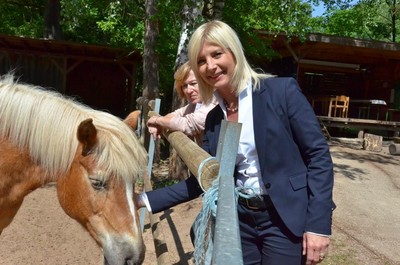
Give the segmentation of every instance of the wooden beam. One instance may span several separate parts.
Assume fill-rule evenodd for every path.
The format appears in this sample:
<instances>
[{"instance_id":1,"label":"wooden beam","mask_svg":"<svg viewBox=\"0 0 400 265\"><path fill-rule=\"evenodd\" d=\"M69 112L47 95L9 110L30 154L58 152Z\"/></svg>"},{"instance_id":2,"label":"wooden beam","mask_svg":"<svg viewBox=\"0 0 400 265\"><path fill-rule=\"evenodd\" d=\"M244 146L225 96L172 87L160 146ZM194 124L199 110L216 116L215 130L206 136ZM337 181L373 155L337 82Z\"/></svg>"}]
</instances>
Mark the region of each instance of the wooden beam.
<instances>
[{"instance_id":1,"label":"wooden beam","mask_svg":"<svg viewBox=\"0 0 400 265\"><path fill-rule=\"evenodd\" d=\"M179 131L169 131L164 134L165 137L171 145L177 152L180 157L184 162L192 173L198 179L199 183L203 190L208 190L212 185L213 180L217 178L219 171L219 164L216 159L213 159L210 154L209 154L183 133Z\"/></svg>"},{"instance_id":2,"label":"wooden beam","mask_svg":"<svg viewBox=\"0 0 400 265\"><path fill-rule=\"evenodd\" d=\"M188 138L185 134L179 131L165 131L163 135L167 139L170 144L177 152L180 157L186 165L190 171L197 179L202 189L206 191L212 186L212 182L216 179L219 173L219 164L218 159L214 158L203 149L195 143L192 139ZM155 115L159 115L153 111L149 111L148 116L149 118Z\"/></svg>"},{"instance_id":3,"label":"wooden beam","mask_svg":"<svg viewBox=\"0 0 400 265\"><path fill-rule=\"evenodd\" d=\"M333 117L321 116L316 116L323 122L326 127L341 127L341 128L345 127L349 128L366 129L378 130L389 131L396 131L394 132L400 131L400 122L391 121L375 120L366 119L346 118Z\"/></svg>"}]
</instances>

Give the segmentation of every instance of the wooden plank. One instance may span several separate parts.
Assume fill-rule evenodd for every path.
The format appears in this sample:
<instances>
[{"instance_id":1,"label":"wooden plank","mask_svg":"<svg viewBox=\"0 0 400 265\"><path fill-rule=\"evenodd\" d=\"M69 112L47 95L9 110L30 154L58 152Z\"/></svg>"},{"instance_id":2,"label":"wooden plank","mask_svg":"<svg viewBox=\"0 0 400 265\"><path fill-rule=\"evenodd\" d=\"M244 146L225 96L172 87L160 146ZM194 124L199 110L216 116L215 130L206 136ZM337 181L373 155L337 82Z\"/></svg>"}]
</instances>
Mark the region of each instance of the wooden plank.
<instances>
[{"instance_id":1,"label":"wooden plank","mask_svg":"<svg viewBox=\"0 0 400 265\"><path fill-rule=\"evenodd\" d=\"M190 171L197 179L202 189L206 191L212 186L212 182L216 179L219 173L219 164L218 159L213 157L182 132L178 131L164 131L163 136L167 139L170 144L176 151L179 156L183 161L186 165ZM148 118L158 114L153 111L148 111Z\"/></svg>"},{"instance_id":2,"label":"wooden plank","mask_svg":"<svg viewBox=\"0 0 400 265\"><path fill-rule=\"evenodd\" d=\"M326 127L341 127L354 128L362 130L367 129L378 130L393 131L397 132L400 131L400 122L393 121L375 120L366 119L348 118L331 117L323 116L316 116L322 121L323 121Z\"/></svg>"},{"instance_id":3,"label":"wooden plank","mask_svg":"<svg viewBox=\"0 0 400 265\"><path fill-rule=\"evenodd\" d=\"M165 137L171 145L177 152L192 173L198 179L199 183L203 190L208 190L212 185L213 180L217 178L219 170L219 163L204 150L200 147L183 133L179 131L169 131L164 133Z\"/></svg>"}]
</instances>

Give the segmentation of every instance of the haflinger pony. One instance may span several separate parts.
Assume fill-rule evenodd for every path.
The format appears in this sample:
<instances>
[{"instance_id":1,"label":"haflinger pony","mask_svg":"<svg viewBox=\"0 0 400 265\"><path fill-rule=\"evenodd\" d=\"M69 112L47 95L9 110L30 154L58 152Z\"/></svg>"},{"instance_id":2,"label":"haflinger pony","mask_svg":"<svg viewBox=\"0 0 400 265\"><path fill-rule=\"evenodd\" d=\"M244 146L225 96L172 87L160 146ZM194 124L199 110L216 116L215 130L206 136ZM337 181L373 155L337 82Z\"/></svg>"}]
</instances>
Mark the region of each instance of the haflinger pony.
<instances>
[{"instance_id":1,"label":"haflinger pony","mask_svg":"<svg viewBox=\"0 0 400 265\"><path fill-rule=\"evenodd\" d=\"M134 179L145 172L147 160L146 152L130 127L120 119L108 113L94 110L72 99L68 99L57 92L45 90L43 88L17 82L10 73L0 78L0 232L12 222L26 195L47 183L55 182L60 205L69 216L79 222L90 234L102 249L104 254L104 263L112 265L132 264L142 264L145 252L134 194Z\"/></svg>"}]
</instances>

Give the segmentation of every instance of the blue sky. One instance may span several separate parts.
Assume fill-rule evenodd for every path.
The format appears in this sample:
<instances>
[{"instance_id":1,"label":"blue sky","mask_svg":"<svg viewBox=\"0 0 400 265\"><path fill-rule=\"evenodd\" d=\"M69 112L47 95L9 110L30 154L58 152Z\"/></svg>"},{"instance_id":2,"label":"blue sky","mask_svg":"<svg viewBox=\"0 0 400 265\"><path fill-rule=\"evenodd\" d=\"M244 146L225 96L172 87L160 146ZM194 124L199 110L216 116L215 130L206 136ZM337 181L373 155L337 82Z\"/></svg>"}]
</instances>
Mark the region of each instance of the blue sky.
<instances>
[{"instance_id":1,"label":"blue sky","mask_svg":"<svg viewBox=\"0 0 400 265\"><path fill-rule=\"evenodd\" d=\"M325 9L324 5L322 4L318 5L320 6L313 6L313 10L312 15L313 17L320 16L324 13Z\"/></svg>"},{"instance_id":2,"label":"blue sky","mask_svg":"<svg viewBox=\"0 0 400 265\"><path fill-rule=\"evenodd\" d=\"M319 3L321 4L317 6L313 6L314 11L313 9L312 15L313 17L320 16L324 13L325 9L324 5L322 4L324 3ZM358 1L359 0L354 0L352 1L351 2L352 6L353 5L357 3Z\"/></svg>"}]
</instances>

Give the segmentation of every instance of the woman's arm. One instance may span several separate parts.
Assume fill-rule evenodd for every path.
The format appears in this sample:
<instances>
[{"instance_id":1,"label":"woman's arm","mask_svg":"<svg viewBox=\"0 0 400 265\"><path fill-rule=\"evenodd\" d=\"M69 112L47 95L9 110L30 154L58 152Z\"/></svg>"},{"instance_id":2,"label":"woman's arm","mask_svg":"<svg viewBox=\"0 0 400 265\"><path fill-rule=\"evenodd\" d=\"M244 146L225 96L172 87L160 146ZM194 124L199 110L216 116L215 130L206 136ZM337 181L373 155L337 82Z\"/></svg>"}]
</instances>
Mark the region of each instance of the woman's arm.
<instances>
[{"instance_id":1,"label":"woman's arm","mask_svg":"<svg viewBox=\"0 0 400 265\"><path fill-rule=\"evenodd\" d=\"M187 135L192 136L200 134L204 129L205 125L205 121L208 113L211 109L215 107L216 103L212 102L206 105L202 104L197 110L193 110L193 112L181 116L177 115L171 118L169 126L171 130L181 131Z\"/></svg>"},{"instance_id":2,"label":"woman's arm","mask_svg":"<svg viewBox=\"0 0 400 265\"><path fill-rule=\"evenodd\" d=\"M191 175L190 177L185 180L179 182L170 186L165 187L146 192L147 198L153 214L170 208L181 203L194 199L201 195L203 192L195 176Z\"/></svg>"}]
</instances>

